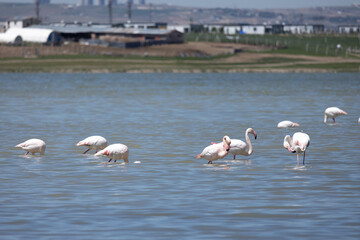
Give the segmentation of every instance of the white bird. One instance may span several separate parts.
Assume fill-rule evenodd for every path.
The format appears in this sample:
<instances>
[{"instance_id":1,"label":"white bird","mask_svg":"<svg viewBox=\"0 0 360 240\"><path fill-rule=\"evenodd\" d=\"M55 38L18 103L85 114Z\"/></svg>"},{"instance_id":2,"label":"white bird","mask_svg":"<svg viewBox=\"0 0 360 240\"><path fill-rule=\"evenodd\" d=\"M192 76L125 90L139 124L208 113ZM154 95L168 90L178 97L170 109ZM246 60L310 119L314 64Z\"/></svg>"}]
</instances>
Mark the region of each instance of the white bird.
<instances>
[{"instance_id":1,"label":"white bird","mask_svg":"<svg viewBox=\"0 0 360 240\"><path fill-rule=\"evenodd\" d=\"M95 151L96 152L103 149L107 146L107 141L104 137L100 136L90 136L81 141L77 143L77 146L85 146L89 148L83 153L83 154L87 153L89 150L94 149Z\"/></svg>"},{"instance_id":2,"label":"white bird","mask_svg":"<svg viewBox=\"0 0 360 240\"><path fill-rule=\"evenodd\" d=\"M216 143L208 146L203 150L201 154L197 155L196 159L203 158L209 161L208 164L212 164L213 161L224 158L227 155L230 148L231 141L229 137L224 135L223 140L221 143Z\"/></svg>"},{"instance_id":3,"label":"white bird","mask_svg":"<svg viewBox=\"0 0 360 240\"><path fill-rule=\"evenodd\" d=\"M287 121L282 121L278 123L277 127L280 128L290 128L300 126L300 124L299 123L295 123L291 121L285 120Z\"/></svg>"},{"instance_id":4,"label":"white bird","mask_svg":"<svg viewBox=\"0 0 360 240\"><path fill-rule=\"evenodd\" d=\"M346 115L348 114L344 111L336 107L330 107L325 110L324 121L324 123L326 123L328 118L332 118L333 122L334 124L335 122L335 118L340 115Z\"/></svg>"},{"instance_id":5,"label":"white bird","mask_svg":"<svg viewBox=\"0 0 360 240\"><path fill-rule=\"evenodd\" d=\"M101 156L108 157L111 159L107 162L111 162L111 160L115 160L113 161L115 162L120 159L123 159L125 163L128 163L129 151L128 147L126 145L118 143L119 144L113 144L108 146L104 149L95 154L95 156Z\"/></svg>"},{"instance_id":6,"label":"white bird","mask_svg":"<svg viewBox=\"0 0 360 240\"><path fill-rule=\"evenodd\" d=\"M299 165L299 154L302 154L303 152L303 166L305 163L305 153L310 144L310 138L308 134L300 132L295 132L297 133L294 133L292 139L289 134L285 136L283 146L291 152L294 153L296 152L297 154L297 165Z\"/></svg>"},{"instance_id":7,"label":"white bird","mask_svg":"<svg viewBox=\"0 0 360 240\"><path fill-rule=\"evenodd\" d=\"M26 141L15 146L15 148L19 148L24 150L27 151L25 155L29 154L31 152L32 154L39 153L42 155L44 154L46 147L46 145L44 141L39 139L30 139Z\"/></svg>"},{"instance_id":8,"label":"white bird","mask_svg":"<svg viewBox=\"0 0 360 240\"><path fill-rule=\"evenodd\" d=\"M252 128L248 128L245 133L246 144L244 141L236 139L231 139L231 141L229 153L233 154L234 155L234 159L235 161L236 155L241 155L248 156L252 154L253 150L252 145L249 138L248 134L250 133L254 135L255 139L257 138L257 134L256 133Z\"/></svg>"}]
</instances>

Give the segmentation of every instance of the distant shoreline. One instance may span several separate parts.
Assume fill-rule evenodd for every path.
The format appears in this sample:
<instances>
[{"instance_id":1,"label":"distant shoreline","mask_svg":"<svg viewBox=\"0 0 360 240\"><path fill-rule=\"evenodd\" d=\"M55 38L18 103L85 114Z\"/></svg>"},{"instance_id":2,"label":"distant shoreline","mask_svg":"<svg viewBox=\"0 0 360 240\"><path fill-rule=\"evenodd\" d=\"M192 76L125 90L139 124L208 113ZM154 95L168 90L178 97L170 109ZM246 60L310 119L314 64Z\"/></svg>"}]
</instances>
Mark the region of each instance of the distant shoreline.
<instances>
[{"instance_id":1,"label":"distant shoreline","mask_svg":"<svg viewBox=\"0 0 360 240\"><path fill-rule=\"evenodd\" d=\"M327 72L360 72L360 59L359 55L339 56L318 56L301 54L293 54L280 50L274 51L265 47L240 44L224 43L191 42L183 44L164 45L132 49L103 48L90 46L67 46L51 47L42 45L15 47L0 45L0 72L48 72L71 73L81 72L106 73L116 72L137 73L202 73L217 72L221 73L230 72L264 72L285 73L294 72L304 73ZM240 49L240 52L233 51Z\"/></svg>"}]
</instances>

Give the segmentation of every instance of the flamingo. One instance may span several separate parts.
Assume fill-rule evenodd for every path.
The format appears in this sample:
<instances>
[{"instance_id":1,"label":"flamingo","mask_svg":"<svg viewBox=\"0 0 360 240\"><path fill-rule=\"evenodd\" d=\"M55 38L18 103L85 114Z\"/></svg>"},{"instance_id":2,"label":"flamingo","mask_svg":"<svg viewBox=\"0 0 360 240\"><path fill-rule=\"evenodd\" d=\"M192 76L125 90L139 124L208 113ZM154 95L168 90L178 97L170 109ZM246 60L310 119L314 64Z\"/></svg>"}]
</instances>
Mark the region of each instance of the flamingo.
<instances>
[{"instance_id":1,"label":"flamingo","mask_svg":"<svg viewBox=\"0 0 360 240\"><path fill-rule=\"evenodd\" d=\"M299 165L299 154L302 154L303 152L303 165L305 165L305 153L310 144L310 138L308 134L300 132L295 132L297 133L294 133L292 139L289 134L285 136L283 146L291 152L294 153L296 152L297 154L297 165Z\"/></svg>"},{"instance_id":2,"label":"flamingo","mask_svg":"<svg viewBox=\"0 0 360 240\"><path fill-rule=\"evenodd\" d=\"M325 110L324 121L324 123L326 123L328 118L332 118L333 122L334 124L335 122L335 118L340 115L346 115L348 114L344 111L336 107L330 107Z\"/></svg>"},{"instance_id":3,"label":"flamingo","mask_svg":"<svg viewBox=\"0 0 360 240\"><path fill-rule=\"evenodd\" d=\"M231 141L229 137L228 136L224 136L223 139L224 140L220 143L213 144L208 146L203 150L201 154L197 155L196 159L203 158L207 160L208 160L208 164L212 164L213 161L224 158L227 155L230 148Z\"/></svg>"},{"instance_id":4,"label":"flamingo","mask_svg":"<svg viewBox=\"0 0 360 240\"><path fill-rule=\"evenodd\" d=\"M104 137L100 136L90 136L81 141L77 143L77 146L85 146L89 148L82 154L84 154L91 150L92 149L96 150L94 151L96 152L103 149L107 146L107 141Z\"/></svg>"},{"instance_id":5,"label":"flamingo","mask_svg":"<svg viewBox=\"0 0 360 240\"><path fill-rule=\"evenodd\" d=\"M39 155L44 155L45 149L46 149L46 145L44 141L40 139L30 139L26 141L15 146L15 148L19 148L24 150L27 151L25 155L29 154L31 152L32 154L39 153L41 154Z\"/></svg>"},{"instance_id":6,"label":"flamingo","mask_svg":"<svg viewBox=\"0 0 360 240\"><path fill-rule=\"evenodd\" d=\"M300 124L299 123L295 123L291 121L285 120L287 121L282 121L278 123L277 127L280 128L290 128L300 126Z\"/></svg>"},{"instance_id":7,"label":"flamingo","mask_svg":"<svg viewBox=\"0 0 360 240\"><path fill-rule=\"evenodd\" d=\"M233 154L234 156L234 161L236 157L236 155L240 155L249 156L252 154L253 150L248 134L250 133L254 135L255 139L257 138L257 134L256 133L252 128L248 128L245 133L246 144L244 141L236 139L232 139L231 141L229 153Z\"/></svg>"},{"instance_id":8,"label":"flamingo","mask_svg":"<svg viewBox=\"0 0 360 240\"><path fill-rule=\"evenodd\" d=\"M119 144L113 144L108 146L104 149L96 153L95 156L106 156L110 157L110 160L107 162L111 162L111 160L115 160L113 161L115 162L120 159L123 159L125 163L128 163L129 151L128 147L126 145L118 143Z\"/></svg>"}]
</instances>

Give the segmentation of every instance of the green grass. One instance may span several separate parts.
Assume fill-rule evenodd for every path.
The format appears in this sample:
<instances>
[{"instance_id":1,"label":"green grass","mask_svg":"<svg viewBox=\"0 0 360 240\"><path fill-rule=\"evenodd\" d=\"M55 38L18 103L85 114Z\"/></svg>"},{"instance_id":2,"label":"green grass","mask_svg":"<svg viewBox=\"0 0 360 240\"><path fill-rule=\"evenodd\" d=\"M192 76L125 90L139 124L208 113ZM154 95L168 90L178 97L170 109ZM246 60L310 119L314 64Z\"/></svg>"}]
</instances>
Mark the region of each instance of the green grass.
<instances>
[{"instance_id":1,"label":"green grass","mask_svg":"<svg viewBox=\"0 0 360 240\"><path fill-rule=\"evenodd\" d=\"M356 35L343 35L327 34L305 35L284 34L280 35L268 35L270 34L262 35L236 35L230 36L234 39L228 39L226 35L217 33L190 33L185 35L185 41L215 42L227 42L267 46L277 48L277 49L270 52L280 52L290 54L301 54L319 56L340 56L349 57L349 49L360 49L360 37ZM339 43L342 48L336 48Z\"/></svg>"},{"instance_id":2,"label":"green grass","mask_svg":"<svg viewBox=\"0 0 360 240\"><path fill-rule=\"evenodd\" d=\"M309 64L302 64L302 59L286 57L281 57L276 54L261 58L256 61L242 62L221 61L232 55L225 55L217 57L200 59L196 58L162 57L121 56L82 55L66 55L46 56L32 59L24 58L0 59L0 72L93 72L91 71L108 72L149 71L160 72L185 71L189 72L196 71L205 72L210 71L214 72L221 71L240 71L246 69L266 70L273 69L282 69L292 71L299 69L307 69L331 71L341 71L358 72L360 63L331 63L323 64L319 63ZM267 64L273 64L270 68Z\"/></svg>"}]
</instances>

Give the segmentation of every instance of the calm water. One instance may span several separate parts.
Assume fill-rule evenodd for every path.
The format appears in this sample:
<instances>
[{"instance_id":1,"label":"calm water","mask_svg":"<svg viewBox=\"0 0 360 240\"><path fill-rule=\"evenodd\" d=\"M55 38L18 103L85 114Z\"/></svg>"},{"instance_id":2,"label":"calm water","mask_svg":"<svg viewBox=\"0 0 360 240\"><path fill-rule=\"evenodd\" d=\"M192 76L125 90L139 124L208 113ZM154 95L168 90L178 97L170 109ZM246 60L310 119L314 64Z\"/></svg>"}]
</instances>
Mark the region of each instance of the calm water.
<instances>
[{"instance_id":1,"label":"calm water","mask_svg":"<svg viewBox=\"0 0 360 240\"><path fill-rule=\"evenodd\" d=\"M360 162L359 156L360 78L359 74L0 74L0 194L0 239L127 239L360 239ZM259 133L256 141L251 137L255 152L249 157L239 156L235 162L230 155L209 166L206 160L194 157L213 141L220 141L224 135L243 140L246 127L252 127ZM90 135L102 135L111 143L124 143L130 147L130 164L114 163L108 164L107 159L94 157L92 151L83 156L84 148L74 146L78 141ZM296 167L296 156L282 147L284 135L304 130L311 138L305 167ZM48 145L44 156L24 156L24 151L14 149L13 146L30 138L42 138ZM336 124L323 124L323 114L325 107L337 106L348 112L347 116L338 117ZM283 119L301 123L300 128L288 130L277 129L276 124Z\"/></svg>"}]
</instances>

